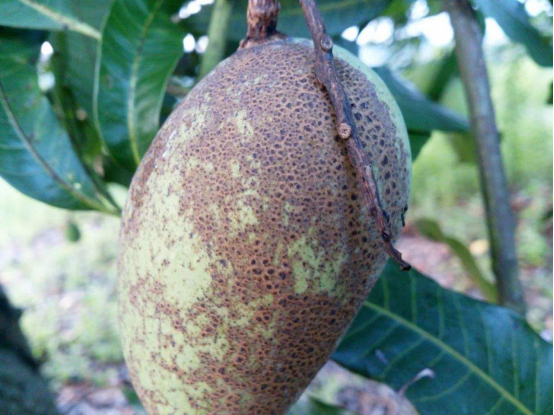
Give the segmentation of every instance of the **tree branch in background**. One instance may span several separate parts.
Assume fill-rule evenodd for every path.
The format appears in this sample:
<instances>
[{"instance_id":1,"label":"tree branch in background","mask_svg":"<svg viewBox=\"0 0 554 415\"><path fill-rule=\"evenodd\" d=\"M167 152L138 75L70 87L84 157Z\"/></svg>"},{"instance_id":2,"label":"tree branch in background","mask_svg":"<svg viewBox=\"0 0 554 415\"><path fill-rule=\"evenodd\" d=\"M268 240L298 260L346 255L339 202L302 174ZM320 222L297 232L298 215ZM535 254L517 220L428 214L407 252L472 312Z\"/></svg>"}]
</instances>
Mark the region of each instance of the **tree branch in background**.
<instances>
[{"instance_id":1,"label":"tree branch in background","mask_svg":"<svg viewBox=\"0 0 554 415\"><path fill-rule=\"evenodd\" d=\"M482 44L482 33L474 11L467 0L443 0L454 30L458 63L467 98L471 116L472 132L478 152L478 160L481 184L485 205L493 268L497 281L501 303L521 313L525 313L525 304L521 284L518 278L519 271L515 243L515 221L510 207L509 192L501 155L499 135L495 119L495 114L490 92L490 88Z\"/></svg>"},{"instance_id":2,"label":"tree branch in background","mask_svg":"<svg viewBox=\"0 0 554 415\"><path fill-rule=\"evenodd\" d=\"M313 40L315 53L315 71L317 79L327 89L336 114L337 131L340 137L345 141L350 161L355 169L358 180L362 186L362 196L368 211L373 217L382 240L384 249L391 258L396 261L402 270L410 270L410 265L403 260L400 252L395 249L392 243L390 230L388 224L386 212L383 210L379 195L377 183L373 173L371 161L363 149L353 118L349 99L339 79L334 63L332 50L333 46L333 41L327 33L315 0L300 0L304 15Z\"/></svg>"},{"instance_id":3,"label":"tree branch in background","mask_svg":"<svg viewBox=\"0 0 554 415\"><path fill-rule=\"evenodd\" d=\"M208 46L202 58L198 76L198 80L202 79L223 59L227 42L227 32L229 23L236 0L216 0L212 13L207 35L209 40Z\"/></svg>"}]
</instances>

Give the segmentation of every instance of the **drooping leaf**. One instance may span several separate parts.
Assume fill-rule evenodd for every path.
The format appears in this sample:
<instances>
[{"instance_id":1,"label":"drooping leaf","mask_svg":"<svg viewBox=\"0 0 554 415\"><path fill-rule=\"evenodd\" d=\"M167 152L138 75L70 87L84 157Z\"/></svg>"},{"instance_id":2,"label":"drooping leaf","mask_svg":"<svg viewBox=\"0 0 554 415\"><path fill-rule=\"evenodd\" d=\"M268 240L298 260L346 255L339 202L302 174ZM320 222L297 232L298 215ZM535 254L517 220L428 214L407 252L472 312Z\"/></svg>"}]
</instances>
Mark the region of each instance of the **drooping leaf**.
<instances>
[{"instance_id":1,"label":"drooping leaf","mask_svg":"<svg viewBox=\"0 0 554 415\"><path fill-rule=\"evenodd\" d=\"M402 272L390 261L332 358L343 366L359 374L387 383L397 391L405 386L405 395L422 414L461 415L468 414L552 414L552 396L552 345L541 339L520 316L508 309L476 300L440 287L437 283L415 271Z\"/></svg>"},{"instance_id":2,"label":"drooping leaf","mask_svg":"<svg viewBox=\"0 0 554 415\"><path fill-rule=\"evenodd\" d=\"M447 244L450 248L453 254L457 256L471 279L485 297L490 301L495 303L499 300L496 286L487 279L467 247L459 240L451 236L444 234L438 223L431 219L424 218L417 221L418 228L423 235L435 241Z\"/></svg>"},{"instance_id":3,"label":"drooping leaf","mask_svg":"<svg viewBox=\"0 0 554 415\"><path fill-rule=\"evenodd\" d=\"M358 413L324 403L314 398L310 397L302 397L287 413L286 415L358 415Z\"/></svg>"},{"instance_id":4,"label":"drooping leaf","mask_svg":"<svg viewBox=\"0 0 554 415\"><path fill-rule=\"evenodd\" d=\"M517 0L473 0L473 3L480 8L485 15L496 20L508 37L515 42L524 44L531 56L540 66L553 66L553 50L551 41L541 35L539 31L533 26L525 9L525 4Z\"/></svg>"},{"instance_id":5,"label":"drooping leaf","mask_svg":"<svg viewBox=\"0 0 554 415\"><path fill-rule=\"evenodd\" d=\"M423 147L426 143L430 137L431 133L430 132L426 132L412 131L408 130L409 137L411 150L412 154L412 161L415 161L419 155Z\"/></svg>"},{"instance_id":6,"label":"drooping leaf","mask_svg":"<svg viewBox=\"0 0 554 415\"><path fill-rule=\"evenodd\" d=\"M170 13L174 13L183 2L175 0L115 0L102 32L101 51L98 61L98 70L96 75L94 111L97 124L103 139L115 160L133 172L159 128L159 115L167 82L182 52L183 33L170 20Z\"/></svg>"},{"instance_id":7,"label":"drooping leaf","mask_svg":"<svg viewBox=\"0 0 554 415\"><path fill-rule=\"evenodd\" d=\"M468 121L463 117L428 99L409 82L398 75L386 67L372 68L387 85L389 89L397 101L404 117L408 130L418 131L422 132L427 131L439 130L446 131L465 131L469 129Z\"/></svg>"},{"instance_id":8,"label":"drooping leaf","mask_svg":"<svg viewBox=\"0 0 554 415\"><path fill-rule=\"evenodd\" d=\"M391 0L319 0L318 5L323 17L328 33L332 36L338 35L346 28L373 19L381 14L391 2ZM278 30L290 36L310 37L300 4L297 0L281 0L281 10L278 25ZM245 37L246 31L246 17L247 1L240 1L235 8L229 25L228 36L234 40L239 40ZM202 33L206 33L209 24L212 6L202 7L201 11L186 20L192 30Z\"/></svg>"},{"instance_id":9,"label":"drooping leaf","mask_svg":"<svg viewBox=\"0 0 554 415\"><path fill-rule=\"evenodd\" d=\"M413 83L422 93L432 101L439 103L450 82L455 77L459 75L456 55L453 50L442 57L424 64L414 65L403 71L403 75L408 81Z\"/></svg>"},{"instance_id":10,"label":"drooping leaf","mask_svg":"<svg viewBox=\"0 0 554 415\"><path fill-rule=\"evenodd\" d=\"M0 25L22 28L52 30L70 30L96 39L100 39L100 33L97 26L91 24L87 21L94 20L94 16L98 14L99 10L97 0L2 0L0 3Z\"/></svg>"},{"instance_id":11,"label":"drooping leaf","mask_svg":"<svg viewBox=\"0 0 554 415\"><path fill-rule=\"evenodd\" d=\"M106 207L100 197L98 189L77 156L67 133L60 124L48 100L41 92L39 88L36 68L33 64L37 57L39 49L14 40L3 40L0 44L0 175L14 187L31 197L54 206L78 210L94 209L106 212L114 213L113 209Z\"/></svg>"}]
</instances>

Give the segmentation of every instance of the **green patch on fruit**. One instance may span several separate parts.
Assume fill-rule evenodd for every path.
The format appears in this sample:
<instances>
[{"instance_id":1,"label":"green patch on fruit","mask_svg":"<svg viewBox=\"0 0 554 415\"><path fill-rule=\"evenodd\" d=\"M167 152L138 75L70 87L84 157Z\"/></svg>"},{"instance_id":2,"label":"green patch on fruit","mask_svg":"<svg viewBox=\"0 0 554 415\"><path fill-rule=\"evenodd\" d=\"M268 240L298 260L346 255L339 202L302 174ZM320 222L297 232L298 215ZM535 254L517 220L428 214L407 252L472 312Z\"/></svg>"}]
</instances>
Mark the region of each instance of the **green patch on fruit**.
<instances>
[{"instance_id":1,"label":"green patch on fruit","mask_svg":"<svg viewBox=\"0 0 554 415\"><path fill-rule=\"evenodd\" d=\"M319 243L316 239L303 235L288 247L287 252L290 263L291 261L293 273L295 280L294 290L296 294L301 294L307 291L311 281L314 289L318 292L325 292L331 295L337 294L336 290L337 286L337 279L340 274L341 269L348 259L348 254L342 251L339 245L331 248L333 253L329 259L330 252L324 250L318 247ZM308 229L308 235L313 234L313 228Z\"/></svg>"}]
</instances>

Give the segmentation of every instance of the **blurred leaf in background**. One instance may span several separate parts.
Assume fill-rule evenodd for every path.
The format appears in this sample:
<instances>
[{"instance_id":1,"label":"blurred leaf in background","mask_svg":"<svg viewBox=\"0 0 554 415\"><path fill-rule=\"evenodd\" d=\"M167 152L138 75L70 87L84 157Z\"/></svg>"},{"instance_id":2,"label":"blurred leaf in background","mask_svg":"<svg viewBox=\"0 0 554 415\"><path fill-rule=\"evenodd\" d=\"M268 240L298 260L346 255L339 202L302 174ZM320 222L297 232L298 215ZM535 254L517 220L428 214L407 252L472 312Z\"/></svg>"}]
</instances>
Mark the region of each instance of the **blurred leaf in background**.
<instances>
[{"instance_id":1,"label":"blurred leaf in background","mask_svg":"<svg viewBox=\"0 0 554 415\"><path fill-rule=\"evenodd\" d=\"M469 276L487 300L494 303L498 302L498 295L496 287L485 275L475 260L469 249L459 240L443 233L438 223L432 219L425 218L418 219L416 223L420 232L425 236L435 241L447 244L455 255L459 258L464 268Z\"/></svg>"},{"instance_id":2,"label":"blurred leaf in background","mask_svg":"<svg viewBox=\"0 0 554 415\"><path fill-rule=\"evenodd\" d=\"M332 36L340 34L347 27L356 25L379 16L392 2L392 0L361 0L357 1L341 0L319 0L318 5L324 19L328 33ZM310 34L307 28L302 10L299 2L295 0L281 0L281 12L279 18L279 30L293 37L297 36L310 38ZM246 32L246 17L247 1L239 1L231 18L228 33L228 38L236 41L241 40ZM213 6L202 7L200 13L187 18L192 30L201 33L206 33L208 27Z\"/></svg>"},{"instance_id":3,"label":"blurred leaf in background","mask_svg":"<svg viewBox=\"0 0 554 415\"><path fill-rule=\"evenodd\" d=\"M314 398L308 397L304 397L298 402L288 411L286 415L359 415L358 413L341 408L331 405L325 403Z\"/></svg>"}]
</instances>

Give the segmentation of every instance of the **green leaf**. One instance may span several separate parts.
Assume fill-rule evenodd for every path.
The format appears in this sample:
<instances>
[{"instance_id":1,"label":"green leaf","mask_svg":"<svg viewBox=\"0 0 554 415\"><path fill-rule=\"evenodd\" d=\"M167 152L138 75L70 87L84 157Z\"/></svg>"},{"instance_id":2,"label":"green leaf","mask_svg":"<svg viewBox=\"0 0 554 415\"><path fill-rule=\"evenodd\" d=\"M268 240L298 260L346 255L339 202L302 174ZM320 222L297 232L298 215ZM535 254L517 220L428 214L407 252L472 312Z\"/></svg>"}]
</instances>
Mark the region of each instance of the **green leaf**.
<instances>
[{"instance_id":1,"label":"green leaf","mask_svg":"<svg viewBox=\"0 0 554 415\"><path fill-rule=\"evenodd\" d=\"M286 415L358 415L358 413L324 403L312 397L302 397L287 413Z\"/></svg>"},{"instance_id":2,"label":"green leaf","mask_svg":"<svg viewBox=\"0 0 554 415\"><path fill-rule=\"evenodd\" d=\"M103 139L115 160L126 168L132 171L137 167L159 127L159 115L167 82L181 55L183 34L170 20L169 14L177 11L182 2L175 0L115 0L102 32L101 50L98 61L94 108L95 118Z\"/></svg>"},{"instance_id":3,"label":"green leaf","mask_svg":"<svg viewBox=\"0 0 554 415\"><path fill-rule=\"evenodd\" d=\"M0 44L0 175L14 187L31 197L54 206L78 210L94 209L111 213L116 213L104 205L93 180L81 163L74 150L67 132L62 128L48 100L40 91L36 69L33 64L39 54L39 45L33 47L14 40L3 40Z\"/></svg>"},{"instance_id":4,"label":"green leaf","mask_svg":"<svg viewBox=\"0 0 554 415\"><path fill-rule=\"evenodd\" d=\"M499 300L496 286L487 279L467 247L457 239L443 233L438 223L431 219L419 219L416 223L418 228L423 235L435 241L447 244L455 255L459 258L465 270L473 282L479 289L484 296L490 301L495 303Z\"/></svg>"},{"instance_id":5,"label":"green leaf","mask_svg":"<svg viewBox=\"0 0 554 415\"><path fill-rule=\"evenodd\" d=\"M467 131L469 127L468 121L463 117L444 107L428 99L409 82L398 75L386 67L378 67L373 69L381 78L386 84L398 103L405 120L408 130L423 132L435 130L450 131Z\"/></svg>"},{"instance_id":6,"label":"green leaf","mask_svg":"<svg viewBox=\"0 0 554 415\"><path fill-rule=\"evenodd\" d=\"M430 137L430 132L424 132L412 131L408 130L409 137L412 156L412 161L415 161L419 155L423 147L426 143Z\"/></svg>"},{"instance_id":7,"label":"green leaf","mask_svg":"<svg viewBox=\"0 0 554 415\"><path fill-rule=\"evenodd\" d=\"M552 414L553 385L552 380L552 345L540 338L519 315L508 309L479 301L445 289L416 271L401 272L393 262L389 261L380 279L370 294L332 358L341 365L361 375L385 382L397 390L404 388L406 396L422 414L460 415L487 414Z\"/></svg>"},{"instance_id":8,"label":"green leaf","mask_svg":"<svg viewBox=\"0 0 554 415\"><path fill-rule=\"evenodd\" d=\"M3 0L0 3L0 25L22 28L52 30L70 30L96 39L100 38L99 26L86 22L94 19L98 12L98 0Z\"/></svg>"},{"instance_id":9,"label":"green leaf","mask_svg":"<svg viewBox=\"0 0 554 415\"><path fill-rule=\"evenodd\" d=\"M541 66L553 66L553 51L551 41L544 37L540 33L531 23L523 3L517 0L473 0L474 4L479 7L486 16L494 18L506 34L513 41L525 45L531 57Z\"/></svg>"},{"instance_id":10,"label":"green leaf","mask_svg":"<svg viewBox=\"0 0 554 415\"><path fill-rule=\"evenodd\" d=\"M89 118L92 118L92 109L94 85L96 60L98 45L98 40L75 32L68 31L54 34L49 39L53 46L55 53L54 58L58 60L63 67L64 71L63 74L56 74L57 81L61 82L71 90L80 107L85 110ZM100 31L103 22L109 10L113 0L94 0L94 9L82 16L83 21Z\"/></svg>"},{"instance_id":11,"label":"green leaf","mask_svg":"<svg viewBox=\"0 0 554 415\"><path fill-rule=\"evenodd\" d=\"M453 78L459 76L456 55L453 50L443 56L427 63L422 64L412 65L403 71L403 75L408 81L413 83L420 91L432 101L439 102Z\"/></svg>"},{"instance_id":12,"label":"green leaf","mask_svg":"<svg viewBox=\"0 0 554 415\"><path fill-rule=\"evenodd\" d=\"M392 1L390 0L319 0L318 5L323 17L328 33L332 36L340 34L344 29L378 17ZM310 37L303 14L298 0L281 0L281 10L278 23L278 30L290 36ZM247 1L240 1L235 8L229 26L228 35L231 40L240 40L246 36L246 17ZM192 30L201 33L206 33L210 21L210 17L213 6L206 6L197 14L185 20Z\"/></svg>"}]
</instances>

